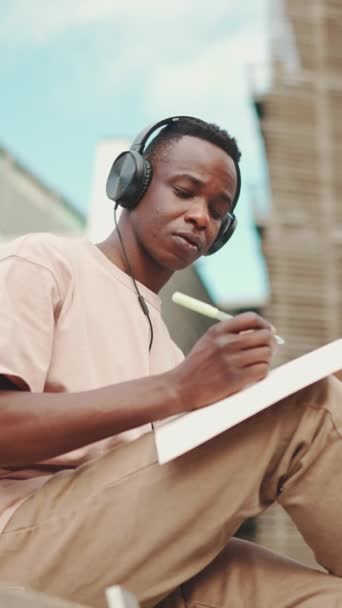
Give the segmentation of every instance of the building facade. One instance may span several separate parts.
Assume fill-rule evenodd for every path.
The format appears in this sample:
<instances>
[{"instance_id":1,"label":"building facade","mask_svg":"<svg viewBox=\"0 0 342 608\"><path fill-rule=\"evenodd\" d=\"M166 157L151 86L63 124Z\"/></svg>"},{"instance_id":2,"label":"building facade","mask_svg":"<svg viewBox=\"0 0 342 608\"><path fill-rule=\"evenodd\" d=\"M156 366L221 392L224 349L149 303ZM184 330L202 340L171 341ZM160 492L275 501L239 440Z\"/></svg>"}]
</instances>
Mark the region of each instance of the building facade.
<instances>
[{"instance_id":1,"label":"building facade","mask_svg":"<svg viewBox=\"0 0 342 608\"><path fill-rule=\"evenodd\" d=\"M282 360L291 359L342 336L342 174L340 169L342 161L342 3L338 0L285 0L274 4L272 68L272 86L270 92L259 101L260 123L266 146L272 195L272 209L265 232L264 249L269 269L272 297L266 315L271 318L279 334L285 337L286 343L282 350Z\"/></svg>"},{"instance_id":2,"label":"building facade","mask_svg":"<svg viewBox=\"0 0 342 608\"><path fill-rule=\"evenodd\" d=\"M280 335L286 339L286 344L278 349L278 363L292 359L342 336L342 174L340 168L342 159L342 4L339 0L277 0L271 3L273 8L272 57L272 84L269 92L255 100L266 148L272 197L272 209L262 229L264 251L268 265L271 288L271 298L264 315L271 319ZM310 566L319 567L311 551L300 536L289 517L279 506L274 506L257 519L257 530L253 540Z\"/></svg>"},{"instance_id":3,"label":"building facade","mask_svg":"<svg viewBox=\"0 0 342 608\"><path fill-rule=\"evenodd\" d=\"M83 233L85 228L85 217L62 196L46 186L26 168L20 163L4 148L0 146L0 240L10 240L25 233L34 232L49 232L65 234L74 234Z\"/></svg>"}]
</instances>

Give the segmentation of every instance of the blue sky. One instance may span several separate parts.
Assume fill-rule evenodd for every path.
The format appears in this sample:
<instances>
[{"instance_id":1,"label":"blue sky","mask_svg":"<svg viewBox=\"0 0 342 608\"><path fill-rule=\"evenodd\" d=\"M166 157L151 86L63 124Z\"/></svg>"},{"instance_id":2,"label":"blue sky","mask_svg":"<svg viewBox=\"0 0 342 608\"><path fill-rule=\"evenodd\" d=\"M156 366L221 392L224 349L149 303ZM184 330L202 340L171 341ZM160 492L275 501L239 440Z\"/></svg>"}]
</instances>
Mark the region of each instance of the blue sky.
<instances>
[{"instance_id":1,"label":"blue sky","mask_svg":"<svg viewBox=\"0 0 342 608\"><path fill-rule=\"evenodd\" d=\"M174 0L170 3L153 0L18 0L3 0L0 4L0 142L47 184L63 194L85 212L89 201L96 141L105 136L132 137L149 122L171 114L192 114L217 123L236 136L242 150L243 192L239 208L240 230L229 246L229 253L215 255L199 265L199 271L207 282L214 299L220 303L238 301L250 292L263 298L267 290L267 282L252 225L251 210L256 205L264 212L268 203L267 180L263 151L249 99L256 65L265 65L268 54L268 0L255 0L251 3L238 0ZM231 286L227 297L227 284L220 279L229 265Z\"/></svg>"}]
</instances>

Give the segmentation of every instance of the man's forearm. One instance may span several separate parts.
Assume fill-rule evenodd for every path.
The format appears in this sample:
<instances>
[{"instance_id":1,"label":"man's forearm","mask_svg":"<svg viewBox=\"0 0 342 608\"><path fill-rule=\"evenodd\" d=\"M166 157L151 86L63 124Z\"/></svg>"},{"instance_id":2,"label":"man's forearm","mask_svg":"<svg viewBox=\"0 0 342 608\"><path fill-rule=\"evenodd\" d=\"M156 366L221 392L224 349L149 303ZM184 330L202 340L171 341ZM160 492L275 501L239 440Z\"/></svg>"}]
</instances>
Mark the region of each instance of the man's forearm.
<instances>
[{"instance_id":1,"label":"man's forearm","mask_svg":"<svg viewBox=\"0 0 342 608\"><path fill-rule=\"evenodd\" d=\"M175 384L172 380L170 373L159 375L110 386L90 391L75 393L36 393L13 391L0 391L0 467L27 465L56 456L155 420L162 419L180 411L180 402Z\"/></svg>"}]
</instances>

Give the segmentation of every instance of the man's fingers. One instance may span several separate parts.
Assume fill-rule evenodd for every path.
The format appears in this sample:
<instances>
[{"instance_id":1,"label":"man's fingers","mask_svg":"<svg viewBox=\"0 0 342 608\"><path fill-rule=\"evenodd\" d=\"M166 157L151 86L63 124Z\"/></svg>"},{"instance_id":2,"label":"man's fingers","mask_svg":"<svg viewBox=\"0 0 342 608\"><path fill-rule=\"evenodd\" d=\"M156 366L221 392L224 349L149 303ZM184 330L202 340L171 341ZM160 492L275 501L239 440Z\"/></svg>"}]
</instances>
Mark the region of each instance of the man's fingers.
<instances>
[{"instance_id":1,"label":"man's fingers","mask_svg":"<svg viewBox=\"0 0 342 608\"><path fill-rule=\"evenodd\" d=\"M269 367L267 364L263 363L259 363L257 364L251 365L249 369L250 376L252 377L254 381L258 381L263 379L268 375L269 371Z\"/></svg>"},{"instance_id":2,"label":"man's fingers","mask_svg":"<svg viewBox=\"0 0 342 608\"><path fill-rule=\"evenodd\" d=\"M235 359L243 368L248 367L252 365L259 364L263 364L270 365L272 358L272 348L269 346L265 346L263 347L255 348L241 352Z\"/></svg>"},{"instance_id":3,"label":"man's fingers","mask_svg":"<svg viewBox=\"0 0 342 608\"><path fill-rule=\"evenodd\" d=\"M271 324L256 313L252 312L245 312L247 313L242 313L226 321L221 322L221 327L230 333L239 333L244 331L260 329L268 329L272 331L272 327Z\"/></svg>"},{"instance_id":4,"label":"man's fingers","mask_svg":"<svg viewBox=\"0 0 342 608\"><path fill-rule=\"evenodd\" d=\"M250 330L246 333L240 333L236 338L236 342L238 342L239 348L242 350L247 350L252 349L263 346L267 346L272 345L273 349L275 342L271 329L267 328L262 329Z\"/></svg>"},{"instance_id":5,"label":"man's fingers","mask_svg":"<svg viewBox=\"0 0 342 608\"><path fill-rule=\"evenodd\" d=\"M228 334L220 332L215 338L216 345L218 346L223 353L232 354L238 352L242 352L264 346L271 347L274 352L276 344L273 334L269 328L262 328L264 329L248 330L248 332L235 334L230 333Z\"/></svg>"}]
</instances>

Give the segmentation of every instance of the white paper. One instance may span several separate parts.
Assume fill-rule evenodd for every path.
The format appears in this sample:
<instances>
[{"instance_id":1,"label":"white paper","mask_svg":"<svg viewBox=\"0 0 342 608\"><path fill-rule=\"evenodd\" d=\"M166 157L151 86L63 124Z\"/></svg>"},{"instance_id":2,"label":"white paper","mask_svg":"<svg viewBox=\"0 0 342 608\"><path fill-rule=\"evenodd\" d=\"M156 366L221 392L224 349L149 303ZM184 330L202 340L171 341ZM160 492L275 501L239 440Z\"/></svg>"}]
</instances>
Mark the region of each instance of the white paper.
<instances>
[{"instance_id":1,"label":"white paper","mask_svg":"<svg viewBox=\"0 0 342 608\"><path fill-rule=\"evenodd\" d=\"M272 371L265 379L247 388L240 392L204 408L164 420L155 425L155 437L159 463L163 464L175 458L210 439L287 396L321 379L342 369L342 338L281 366Z\"/></svg>"}]
</instances>

